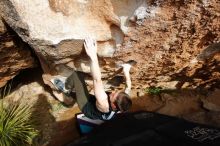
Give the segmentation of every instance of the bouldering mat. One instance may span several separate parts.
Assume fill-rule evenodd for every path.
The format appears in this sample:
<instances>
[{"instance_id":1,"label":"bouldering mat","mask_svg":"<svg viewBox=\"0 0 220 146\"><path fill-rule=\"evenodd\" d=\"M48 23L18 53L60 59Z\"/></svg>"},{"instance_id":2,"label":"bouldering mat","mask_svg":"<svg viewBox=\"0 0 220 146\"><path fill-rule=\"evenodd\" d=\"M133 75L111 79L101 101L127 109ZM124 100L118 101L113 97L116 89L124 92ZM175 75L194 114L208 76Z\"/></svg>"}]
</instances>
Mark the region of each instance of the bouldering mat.
<instances>
[{"instance_id":1,"label":"bouldering mat","mask_svg":"<svg viewBox=\"0 0 220 146\"><path fill-rule=\"evenodd\" d=\"M178 118L150 112L141 111L139 112L118 114L113 120L107 121L95 128L92 132L78 140L74 142L67 145L68 146L130 146L167 146L165 145L180 146L220 146L220 128L189 122L185 120Z\"/></svg>"},{"instance_id":2,"label":"bouldering mat","mask_svg":"<svg viewBox=\"0 0 220 146\"><path fill-rule=\"evenodd\" d=\"M105 121L97 119L98 120L91 119L87 117L82 113L78 113L80 114L76 114L76 120L77 126L79 130L80 135L83 135L81 136L88 134L93 130L103 123L105 122Z\"/></svg>"}]
</instances>

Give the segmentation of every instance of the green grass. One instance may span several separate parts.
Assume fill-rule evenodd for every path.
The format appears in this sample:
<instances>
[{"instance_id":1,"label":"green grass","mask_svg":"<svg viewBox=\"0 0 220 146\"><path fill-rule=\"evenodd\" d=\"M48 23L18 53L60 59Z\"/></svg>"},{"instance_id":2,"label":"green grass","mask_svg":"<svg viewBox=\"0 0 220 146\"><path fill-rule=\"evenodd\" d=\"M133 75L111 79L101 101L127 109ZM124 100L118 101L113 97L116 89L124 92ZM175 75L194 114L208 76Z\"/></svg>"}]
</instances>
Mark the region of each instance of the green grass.
<instances>
[{"instance_id":1,"label":"green grass","mask_svg":"<svg viewBox=\"0 0 220 146\"><path fill-rule=\"evenodd\" d=\"M17 102L11 102L4 100L4 97L8 95L10 93L10 89L4 89L9 87L5 85L5 88L1 90L0 109L0 146L21 146L32 145L33 141L34 138L38 135L38 131L34 129L34 122L32 114L32 106L25 104Z\"/></svg>"},{"instance_id":2,"label":"green grass","mask_svg":"<svg viewBox=\"0 0 220 146\"><path fill-rule=\"evenodd\" d=\"M145 88L144 90L147 94L154 95L158 95L162 93L163 89L160 87L148 87L150 88Z\"/></svg>"},{"instance_id":3,"label":"green grass","mask_svg":"<svg viewBox=\"0 0 220 146\"><path fill-rule=\"evenodd\" d=\"M53 112L57 112L61 110L61 109L65 109L66 108L65 105L64 105L61 103L56 103L58 104L53 104L52 106L52 110Z\"/></svg>"}]
</instances>

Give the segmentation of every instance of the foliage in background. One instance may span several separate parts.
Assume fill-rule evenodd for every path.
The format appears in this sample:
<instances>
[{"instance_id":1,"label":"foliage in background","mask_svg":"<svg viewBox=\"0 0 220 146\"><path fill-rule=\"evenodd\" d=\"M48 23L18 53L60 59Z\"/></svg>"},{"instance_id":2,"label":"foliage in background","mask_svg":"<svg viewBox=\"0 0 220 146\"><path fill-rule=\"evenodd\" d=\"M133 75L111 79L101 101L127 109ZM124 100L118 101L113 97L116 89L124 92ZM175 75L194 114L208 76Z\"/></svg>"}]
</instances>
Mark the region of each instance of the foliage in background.
<instances>
[{"instance_id":1,"label":"foliage in background","mask_svg":"<svg viewBox=\"0 0 220 146\"><path fill-rule=\"evenodd\" d=\"M160 87L148 87L150 88L145 88L145 90L144 91L148 94L154 95L158 95L162 93L163 89Z\"/></svg>"},{"instance_id":2,"label":"foliage in background","mask_svg":"<svg viewBox=\"0 0 220 146\"><path fill-rule=\"evenodd\" d=\"M32 115L32 108L30 105L17 102L13 102L5 101L4 98L6 96L10 93L10 90L11 86L5 86L5 87L1 89L0 102L0 146L23 146L30 145L33 143L33 139L38 135L38 131L34 129L34 121Z\"/></svg>"}]
</instances>

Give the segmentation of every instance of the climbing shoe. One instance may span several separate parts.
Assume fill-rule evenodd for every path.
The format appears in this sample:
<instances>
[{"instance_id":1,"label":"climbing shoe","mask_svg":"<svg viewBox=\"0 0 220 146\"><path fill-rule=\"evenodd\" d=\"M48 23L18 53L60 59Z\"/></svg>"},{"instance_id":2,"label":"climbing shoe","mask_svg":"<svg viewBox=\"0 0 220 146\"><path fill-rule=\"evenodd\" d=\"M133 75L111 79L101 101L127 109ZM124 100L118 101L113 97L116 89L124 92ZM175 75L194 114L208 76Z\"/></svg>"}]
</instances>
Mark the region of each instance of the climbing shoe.
<instances>
[{"instance_id":1,"label":"climbing shoe","mask_svg":"<svg viewBox=\"0 0 220 146\"><path fill-rule=\"evenodd\" d=\"M65 83L59 79L57 78L53 79L51 81L57 89L66 94L67 95L71 94L70 93L70 90L67 90L65 87Z\"/></svg>"}]
</instances>

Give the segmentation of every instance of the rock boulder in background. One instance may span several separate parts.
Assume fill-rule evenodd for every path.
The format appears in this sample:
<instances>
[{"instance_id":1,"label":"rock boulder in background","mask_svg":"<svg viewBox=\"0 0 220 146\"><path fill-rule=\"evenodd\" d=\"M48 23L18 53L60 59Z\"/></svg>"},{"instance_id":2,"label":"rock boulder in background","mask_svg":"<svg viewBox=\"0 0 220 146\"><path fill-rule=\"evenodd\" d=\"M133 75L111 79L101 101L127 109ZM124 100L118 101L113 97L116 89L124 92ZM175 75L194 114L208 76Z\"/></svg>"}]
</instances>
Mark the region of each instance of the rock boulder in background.
<instances>
[{"instance_id":1,"label":"rock boulder in background","mask_svg":"<svg viewBox=\"0 0 220 146\"><path fill-rule=\"evenodd\" d=\"M0 18L0 67L0 88L4 86L8 81L12 79L22 70L28 68L35 67L37 64L35 59L31 54L30 47L20 39L16 33L12 30L7 27L6 26Z\"/></svg>"},{"instance_id":2,"label":"rock boulder in background","mask_svg":"<svg viewBox=\"0 0 220 146\"><path fill-rule=\"evenodd\" d=\"M204 1L206 0L176 1L170 0L166 1L156 0L78 0L70 0L1 0L0 5L1 15L8 24L18 33L20 37L32 47L40 60L44 73L43 77L46 84L52 86L50 82L51 75L64 74L63 65L89 73L88 60L82 47L84 38L89 34L98 41L98 54L100 57L100 63L104 80L106 81L116 72L115 62L120 61L134 60L138 63L132 72L133 87L139 89L151 86L160 86L173 89L178 88L195 88L200 87L209 88L219 82L219 55L220 21L220 2L217 0ZM211 55L203 55L214 51ZM201 56L206 57L201 60ZM214 43L214 47L210 47Z\"/></svg>"}]
</instances>

